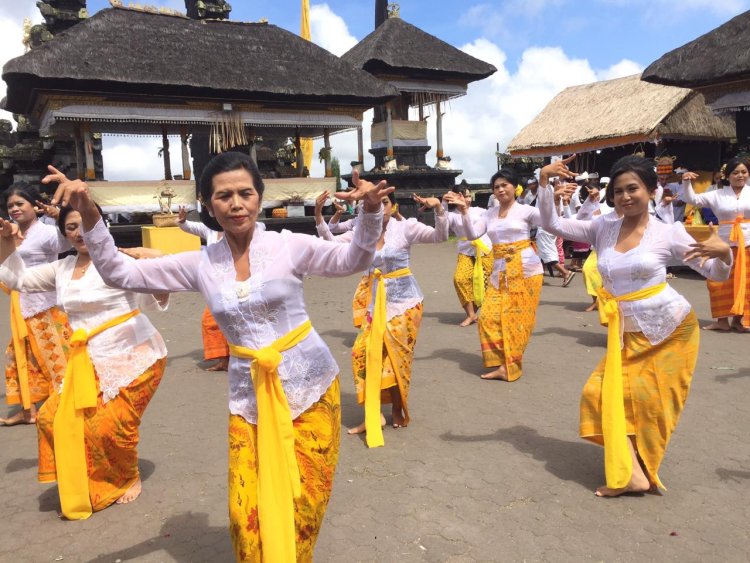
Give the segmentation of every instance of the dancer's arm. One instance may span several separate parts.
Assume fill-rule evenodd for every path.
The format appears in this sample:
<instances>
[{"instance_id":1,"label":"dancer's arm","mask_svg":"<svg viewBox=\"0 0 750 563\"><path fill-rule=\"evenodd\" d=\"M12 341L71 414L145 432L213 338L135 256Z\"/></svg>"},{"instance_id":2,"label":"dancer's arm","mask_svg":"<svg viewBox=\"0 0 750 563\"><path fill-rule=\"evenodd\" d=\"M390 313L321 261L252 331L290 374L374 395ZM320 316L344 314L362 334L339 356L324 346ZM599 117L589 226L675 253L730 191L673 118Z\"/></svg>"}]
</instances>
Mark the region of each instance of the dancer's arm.
<instances>
[{"instance_id":1,"label":"dancer's arm","mask_svg":"<svg viewBox=\"0 0 750 563\"><path fill-rule=\"evenodd\" d=\"M435 226L434 228L414 220L407 220L406 237L410 244L440 243L448 240L448 218L440 200L436 198L422 198L413 194L413 199L424 208L433 210L435 214Z\"/></svg>"},{"instance_id":2,"label":"dancer's arm","mask_svg":"<svg viewBox=\"0 0 750 563\"><path fill-rule=\"evenodd\" d=\"M594 245L596 237L596 228L594 222L575 219L569 219L561 218L557 212L554 202L554 195L552 186L539 186L538 201L539 206L538 211L540 215L541 225L544 230L568 240L583 242Z\"/></svg>"},{"instance_id":3,"label":"dancer's arm","mask_svg":"<svg viewBox=\"0 0 750 563\"><path fill-rule=\"evenodd\" d=\"M687 172L683 174L682 192L680 194L680 198L687 203L697 207L712 207L715 203L713 195L719 193L719 189L714 191L700 194L696 194L692 185L692 180L698 178L697 174L691 172Z\"/></svg>"},{"instance_id":4,"label":"dancer's arm","mask_svg":"<svg viewBox=\"0 0 750 563\"><path fill-rule=\"evenodd\" d=\"M716 281L726 281L730 277L733 257L730 246L718 236L717 227L709 225L710 233L708 238L701 242L696 242L694 238L687 233L682 223L678 222L672 225L672 250L674 258L681 261L686 265L700 273L709 279Z\"/></svg>"}]
</instances>

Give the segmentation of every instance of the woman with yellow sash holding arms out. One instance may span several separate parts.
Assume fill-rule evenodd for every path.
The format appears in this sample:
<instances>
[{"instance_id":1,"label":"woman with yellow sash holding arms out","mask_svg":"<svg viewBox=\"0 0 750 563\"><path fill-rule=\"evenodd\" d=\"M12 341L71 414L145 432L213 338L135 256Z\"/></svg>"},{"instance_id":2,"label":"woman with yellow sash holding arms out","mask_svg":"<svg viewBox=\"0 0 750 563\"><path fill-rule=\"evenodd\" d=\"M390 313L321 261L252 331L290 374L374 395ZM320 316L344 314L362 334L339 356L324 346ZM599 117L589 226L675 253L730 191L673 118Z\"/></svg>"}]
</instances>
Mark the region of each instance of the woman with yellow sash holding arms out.
<instances>
[{"instance_id":1,"label":"woman with yellow sash holding arms out","mask_svg":"<svg viewBox=\"0 0 750 563\"><path fill-rule=\"evenodd\" d=\"M719 221L718 232L720 237L731 246L734 257L734 266L730 279L720 282L707 280L711 306L711 312L716 321L703 328L708 330L727 331L734 329L740 332L750 332L750 188L747 184L750 178L748 158L732 158L725 166L722 173L723 180L716 190L699 194L694 193L691 181L697 178L696 174L688 172L683 175L683 197L687 203L700 207L710 207Z\"/></svg>"},{"instance_id":2,"label":"woman with yellow sash holding arms out","mask_svg":"<svg viewBox=\"0 0 750 563\"><path fill-rule=\"evenodd\" d=\"M574 156L542 168L539 206L544 228L569 240L587 242L595 248L603 284L598 296L598 304L608 323L607 354L591 375L583 390L580 409L580 436L604 447L606 485L596 489L597 496L616 496L628 492L640 492L663 486L658 476L659 467L686 400L698 354L699 334L697 319L689 303L666 282L666 267L678 260L712 280L728 279L732 263L730 247L717 236L715 228L707 241L698 244L685 230L681 223L666 224L649 215L649 203L657 185L657 176L652 161L636 156L624 156L612 166L606 200L614 202L615 212L597 217L590 221L560 218L555 211L553 188L547 184L551 177L573 177L567 166ZM563 183L557 190L573 191Z\"/></svg>"},{"instance_id":3,"label":"woman with yellow sash holding arms out","mask_svg":"<svg viewBox=\"0 0 750 563\"><path fill-rule=\"evenodd\" d=\"M484 235L476 240L469 240L464 231L462 214L455 210L454 205L450 204L448 208L449 229L459 238L457 245L457 262L453 277L454 287L460 303L466 314L466 318L458 325L463 328L477 322L477 312L483 303L486 285L492 270L493 258L491 249L492 243L488 236ZM471 206L472 198L470 189L459 185L454 192L458 198L463 198L471 220L478 220L486 210Z\"/></svg>"},{"instance_id":4,"label":"woman with yellow sash holding arms out","mask_svg":"<svg viewBox=\"0 0 750 563\"><path fill-rule=\"evenodd\" d=\"M203 169L199 185L205 212L200 219L213 229L225 232L221 240L200 250L133 262L120 255L82 181L61 183L55 197L79 210L83 218L84 238L94 263L108 285L143 292L200 291L229 344L229 455L228 486L230 529L236 560L273 562L310 561L332 488L339 447L340 417L339 369L330 351L311 323L304 304L303 280L306 275L347 276L370 266L383 223L381 199L390 189L353 179L358 189L338 197L365 200L352 244L331 243L306 234L261 231L256 226L265 187L256 163L246 154L228 151L213 158Z\"/></svg>"},{"instance_id":5,"label":"woman with yellow sash holding arms out","mask_svg":"<svg viewBox=\"0 0 750 563\"><path fill-rule=\"evenodd\" d=\"M485 367L494 369L482 375L482 379L516 381L522 374L522 358L533 330L542 286L543 272L542 264L530 241L530 229L540 225L538 208L516 202L517 172L508 168L503 168L492 176L490 181L498 206L491 207L482 214L478 220L473 220L466 210L466 206L456 199L451 203L456 203L464 217L464 227L467 238L473 240L487 233L492 242L493 268L478 321L481 349Z\"/></svg>"},{"instance_id":6,"label":"woman with yellow sash holding arms out","mask_svg":"<svg viewBox=\"0 0 750 563\"><path fill-rule=\"evenodd\" d=\"M162 307L153 296L115 289L106 285L94 267L80 230L81 215L69 207L60 209L58 226L77 253L49 264L27 267L13 246L14 227L3 220L0 235L0 281L12 288L29 294L52 292L58 303L68 316L73 332L70 342L70 351L61 391L55 391L39 410L37 422L39 441L39 482L46 483L57 481L63 516L69 519L84 519L114 503L126 503L135 500L141 493L137 451L140 420L163 375L167 352L164 341L142 311ZM65 176L50 167L53 172L47 179L62 181ZM164 305L169 297L165 295L158 298Z\"/></svg>"},{"instance_id":7,"label":"woman with yellow sash holding arms out","mask_svg":"<svg viewBox=\"0 0 750 563\"><path fill-rule=\"evenodd\" d=\"M8 290L11 300L11 330L12 338L6 352L6 399L9 405L21 404L21 410L12 416L0 420L0 424L11 426L18 424L34 424L36 420L36 404L46 400L61 384L65 370L70 330L66 314L56 305L55 291L32 294ZM18 235L15 240L18 256L28 268L56 261L59 254L71 248L69 243L55 226L44 223L37 218L36 206L41 203L39 191L22 181L10 186L3 194L3 203L11 220L17 225Z\"/></svg>"},{"instance_id":8,"label":"woman with yellow sash holding arms out","mask_svg":"<svg viewBox=\"0 0 750 563\"><path fill-rule=\"evenodd\" d=\"M384 210L382 233L377 243L377 250L369 270L370 298L366 317L353 347L352 358L354 379L358 402L365 407L365 422L349 430L349 434L365 433L368 447L384 446L382 431L385 421L381 413L381 404L392 404L392 424L395 429L409 425L408 397L413 356L422 316L424 297L410 269L410 251L412 245L444 242L448 237L448 226L446 214L438 198L421 198L414 195L414 200L425 208L435 210L435 228L411 219L398 221L391 215L395 197L390 193L382 199ZM318 222L318 234L327 240L332 238L325 224ZM339 241L346 241L353 235L349 232L335 238ZM352 233L357 233L358 225Z\"/></svg>"}]
</instances>

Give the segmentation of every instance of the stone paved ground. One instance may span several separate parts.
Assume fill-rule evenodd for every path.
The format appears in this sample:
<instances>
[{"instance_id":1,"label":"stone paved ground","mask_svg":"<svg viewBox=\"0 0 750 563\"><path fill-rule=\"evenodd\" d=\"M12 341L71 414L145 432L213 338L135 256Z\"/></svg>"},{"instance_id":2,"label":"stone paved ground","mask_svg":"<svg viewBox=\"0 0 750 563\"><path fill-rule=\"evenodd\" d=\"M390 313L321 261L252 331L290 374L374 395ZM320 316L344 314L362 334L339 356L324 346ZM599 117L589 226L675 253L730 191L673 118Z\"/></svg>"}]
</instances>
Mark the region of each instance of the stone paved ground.
<instances>
[{"instance_id":1,"label":"stone paved ground","mask_svg":"<svg viewBox=\"0 0 750 563\"><path fill-rule=\"evenodd\" d=\"M413 267L426 295L424 320L417 347L410 401L413 424L406 430L385 430L386 447L368 451L359 437L344 436L333 496L317 547L318 561L746 561L750 550L749 459L750 335L705 333L688 405L664 461L660 477L670 489L665 494L607 500L595 498L591 491L603 481L602 451L577 438L578 399L584 380L604 351L605 335L592 314L581 313L588 301L579 276L568 290L546 277L537 326L525 359L525 376L515 384L482 381L476 328L458 329L461 317L451 280L455 248L450 244L415 249ZM35 483L36 441L34 427L0 429L0 503L5 517L0 528L0 561L230 561L226 503L226 378L199 370L201 303L196 295L178 295L167 314L152 317L168 341L170 355L167 374L143 421L140 451L145 493L135 504L110 508L81 523L58 520L56 487ZM350 376L349 349L356 335L350 323L350 300L357 278L310 280L306 286L312 319L340 361L344 426L360 421ZM703 281L683 273L673 284L693 302L703 322L709 315L707 295ZM7 325L3 321L0 339L9 340ZM0 317L8 318L5 300Z\"/></svg>"}]
</instances>

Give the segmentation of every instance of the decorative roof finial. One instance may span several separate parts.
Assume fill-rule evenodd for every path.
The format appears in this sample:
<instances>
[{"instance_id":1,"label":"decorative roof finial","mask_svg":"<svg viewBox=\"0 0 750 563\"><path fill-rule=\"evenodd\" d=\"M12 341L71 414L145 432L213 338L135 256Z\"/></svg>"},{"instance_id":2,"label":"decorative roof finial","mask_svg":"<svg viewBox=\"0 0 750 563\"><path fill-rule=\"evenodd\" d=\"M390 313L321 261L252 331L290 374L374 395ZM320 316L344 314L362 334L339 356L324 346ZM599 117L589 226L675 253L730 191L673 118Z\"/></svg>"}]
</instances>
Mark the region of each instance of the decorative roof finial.
<instances>
[{"instance_id":1,"label":"decorative roof finial","mask_svg":"<svg viewBox=\"0 0 750 563\"><path fill-rule=\"evenodd\" d=\"M388 17L391 18L400 18L400 6L398 3L392 2L388 4Z\"/></svg>"}]
</instances>

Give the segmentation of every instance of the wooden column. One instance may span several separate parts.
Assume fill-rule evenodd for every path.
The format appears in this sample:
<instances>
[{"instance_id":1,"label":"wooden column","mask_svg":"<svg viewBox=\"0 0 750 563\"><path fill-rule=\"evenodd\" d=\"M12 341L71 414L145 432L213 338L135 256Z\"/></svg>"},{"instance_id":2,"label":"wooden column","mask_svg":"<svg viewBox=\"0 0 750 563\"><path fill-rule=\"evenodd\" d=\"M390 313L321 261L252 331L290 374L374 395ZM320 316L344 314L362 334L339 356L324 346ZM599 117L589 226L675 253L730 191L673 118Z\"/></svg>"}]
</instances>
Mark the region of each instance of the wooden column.
<instances>
[{"instance_id":1,"label":"wooden column","mask_svg":"<svg viewBox=\"0 0 750 563\"><path fill-rule=\"evenodd\" d=\"M299 127L295 127L295 144L297 161L296 163L297 167L298 177L304 177L304 156L302 152L301 143L301 138L300 134Z\"/></svg>"},{"instance_id":2,"label":"wooden column","mask_svg":"<svg viewBox=\"0 0 750 563\"><path fill-rule=\"evenodd\" d=\"M330 141L330 131L328 128L324 128L324 137L325 159L325 177L329 178L333 176L332 169L332 161Z\"/></svg>"},{"instance_id":3,"label":"wooden column","mask_svg":"<svg viewBox=\"0 0 750 563\"><path fill-rule=\"evenodd\" d=\"M422 121L424 120L424 107L422 102L420 102L418 108L418 110L419 120Z\"/></svg>"},{"instance_id":4,"label":"wooden column","mask_svg":"<svg viewBox=\"0 0 750 563\"><path fill-rule=\"evenodd\" d=\"M387 149L386 156L390 157L394 157L393 140L393 133L392 114L391 105L389 101L386 106L387 116L386 127L387 145Z\"/></svg>"},{"instance_id":5,"label":"wooden column","mask_svg":"<svg viewBox=\"0 0 750 563\"><path fill-rule=\"evenodd\" d=\"M90 124L88 122L84 124L83 135L83 145L85 157L85 180L95 180L96 176L93 154L93 141Z\"/></svg>"},{"instance_id":6,"label":"wooden column","mask_svg":"<svg viewBox=\"0 0 750 563\"><path fill-rule=\"evenodd\" d=\"M182 160L182 167L183 171L182 174L184 180L190 180L191 176L190 159L188 147L188 137L187 128L183 126L180 134L181 138Z\"/></svg>"},{"instance_id":7,"label":"wooden column","mask_svg":"<svg viewBox=\"0 0 750 563\"><path fill-rule=\"evenodd\" d=\"M83 140L81 127L77 125L74 130L74 139L76 163L76 173L79 180L85 180L85 159L84 155L85 151L83 144Z\"/></svg>"},{"instance_id":8,"label":"wooden column","mask_svg":"<svg viewBox=\"0 0 750 563\"><path fill-rule=\"evenodd\" d=\"M171 160L169 148L168 131L166 125L162 125L162 154L164 165L164 180L171 180L173 179L171 171Z\"/></svg>"},{"instance_id":9,"label":"wooden column","mask_svg":"<svg viewBox=\"0 0 750 563\"><path fill-rule=\"evenodd\" d=\"M358 162L363 163L364 161L364 150L363 133L363 129L361 125L357 129L358 153Z\"/></svg>"},{"instance_id":10,"label":"wooden column","mask_svg":"<svg viewBox=\"0 0 750 563\"><path fill-rule=\"evenodd\" d=\"M436 103L437 123L437 144L436 155L438 159L442 158L444 156L443 151L443 143L442 120L442 114L441 103L439 98Z\"/></svg>"}]
</instances>

